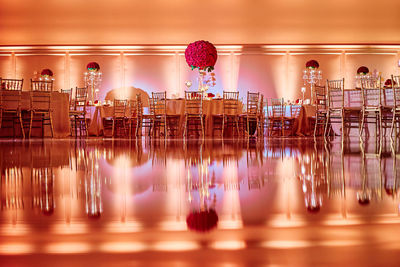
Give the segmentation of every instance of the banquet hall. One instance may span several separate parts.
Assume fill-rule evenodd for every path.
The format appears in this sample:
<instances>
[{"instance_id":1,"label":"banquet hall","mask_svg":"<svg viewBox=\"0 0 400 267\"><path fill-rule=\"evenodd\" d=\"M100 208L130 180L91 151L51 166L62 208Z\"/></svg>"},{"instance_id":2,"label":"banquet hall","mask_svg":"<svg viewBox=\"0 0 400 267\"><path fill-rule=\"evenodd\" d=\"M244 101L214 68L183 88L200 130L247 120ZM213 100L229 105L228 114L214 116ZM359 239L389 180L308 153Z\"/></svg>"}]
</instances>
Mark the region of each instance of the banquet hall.
<instances>
[{"instance_id":1,"label":"banquet hall","mask_svg":"<svg viewBox=\"0 0 400 267\"><path fill-rule=\"evenodd\" d=\"M392 0L372 1L255 1L235 0L201 1L159 0L147 2L131 0L0 1L0 198L0 266L92 266L140 266L144 265L187 266L199 265L207 257L207 264L219 266L307 266L314 265L399 266L400 238L395 234L400 228L400 195L397 191L400 175L400 57L400 2Z\"/></svg>"}]
</instances>

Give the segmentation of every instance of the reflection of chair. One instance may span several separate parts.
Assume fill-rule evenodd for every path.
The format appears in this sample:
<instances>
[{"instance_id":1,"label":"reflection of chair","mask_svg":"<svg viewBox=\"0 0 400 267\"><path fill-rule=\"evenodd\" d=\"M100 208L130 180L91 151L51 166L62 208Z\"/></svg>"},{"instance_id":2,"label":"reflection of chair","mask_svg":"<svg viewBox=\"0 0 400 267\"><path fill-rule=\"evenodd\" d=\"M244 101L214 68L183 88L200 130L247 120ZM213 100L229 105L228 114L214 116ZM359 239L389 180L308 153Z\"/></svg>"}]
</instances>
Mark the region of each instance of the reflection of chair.
<instances>
[{"instance_id":1,"label":"reflection of chair","mask_svg":"<svg viewBox=\"0 0 400 267\"><path fill-rule=\"evenodd\" d=\"M22 84L18 91L16 88L1 90L1 95L0 99L1 103L0 105L1 109L1 117L0 115L1 122L0 124L1 128L12 128L14 137L16 136L15 131L15 123L18 122L20 126L22 137L25 138L25 134L23 126L22 118L21 113L21 96ZM13 125L5 127L4 121L11 121ZM11 87L6 87L9 88Z\"/></svg>"},{"instance_id":2,"label":"reflection of chair","mask_svg":"<svg viewBox=\"0 0 400 267\"><path fill-rule=\"evenodd\" d=\"M235 127L238 136L239 134L239 123L238 108L239 104L238 102L239 92L231 92L223 91L223 113L221 114L217 114L213 115L213 132L218 129L221 130L221 137L225 136L224 135L225 126L228 127ZM215 123L219 118L220 120L220 125L219 123L220 129Z\"/></svg>"},{"instance_id":3,"label":"reflection of chair","mask_svg":"<svg viewBox=\"0 0 400 267\"><path fill-rule=\"evenodd\" d=\"M31 168L32 174L31 173L32 181L32 203L33 207L38 207L44 215L53 215L55 207L54 190L54 181L55 175L52 168L42 167L44 168Z\"/></svg>"},{"instance_id":4,"label":"reflection of chair","mask_svg":"<svg viewBox=\"0 0 400 267\"><path fill-rule=\"evenodd\" d=\"M31 78L31 91L47 91L52 92L53 90L53 80L43 81L33 81Z\"/></svg>"},{"instance_id":5,"label":"reflection of chair","mask_svg":"<svg viewBox=\"0 0 400 267\"><path fill-rule=\"evenodd\" d=\"M191 130L190 126L192 126L192 130L198 130L200 125L200 131L203 139L204 137L204 126L203 103L203 97L202 93L195 91L185 91L185 112L184 137L189 136L189 130Z\"/></svg>"},{"instance_id":6,"label":"reflection of chair","mask_svg":"<svg viewBox=\"0 0 400 267\"><path fill-rule=\"evenodd\" d=\"M279 136L282 136L284 127L283 128L284 118L285 112L283 102L283 98L278 98L280 99L271 99L271 106L272 112L270 117L269 118L269 130L270 132L269 134L271 137L274 132L278 133Z\"/></svg>"},{"instance_id":7,"label":"reflection of chair","mask_svg":"<svg viewBox=\"0 0 400 267\"><path fill-rule=\"evenodd\" d=\"M82 134L83 132L86 137L88 134L87 130L86 113L86 104L88 93L87 94L87 89L86 87L80 88L76 87L75 92L75 94L74 109L69 112L69 115L71 119L71 125L72 130L75 134L76 138L78 135L78 128L80 136L84 135Z\"/></svg>"},{"instance_id":8,"label":"reflection of chair","mask_svg":"<svg viewBox=\"0 0 400 267\"><path fill-rule=\"evenodd\" d=\"M44 137L44 131L45 125L49 125L51 130L51 136L53 137L54 133L53 128L52 118L51 99L51 91L32 91L31 94L30 120L29 129L29 136L31 138L32 128L42 128L42 137ZM37 122L37 121L41 122L41 127L33 126L33 122ZM35 117L36 114L39 118Z\"/></svg>"},{"instance_id":9,"label":"reflection of chair","mask_svg":"<svg viewBox=\"0 0 400 267\"><path fill-rule=\"evenodd\" d=\"M0 188L1 190L1 210L9 210L24 209L23 186L23 176L22 167L14 167L2 169L1 176L0 182L1 182Z\"/></svg>"}]
</instances>

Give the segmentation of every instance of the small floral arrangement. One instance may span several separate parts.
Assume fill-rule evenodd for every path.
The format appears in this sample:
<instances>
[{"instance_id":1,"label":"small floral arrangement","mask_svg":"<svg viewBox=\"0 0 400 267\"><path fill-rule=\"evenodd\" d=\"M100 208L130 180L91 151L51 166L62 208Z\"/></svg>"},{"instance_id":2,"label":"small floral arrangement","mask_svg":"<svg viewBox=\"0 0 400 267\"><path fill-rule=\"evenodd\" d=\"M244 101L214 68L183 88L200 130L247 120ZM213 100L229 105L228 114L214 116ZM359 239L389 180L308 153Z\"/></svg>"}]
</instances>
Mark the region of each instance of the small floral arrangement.
<instances>
[{"instance_id":1,"label":"small floral arrangement","mask_svg":"<svg viewBox=\"0 0 400 267\"><path fill-rule=\"evenodd\" d=\"M87 69L88 71L92 71L96 72L96 71L100 70L100 67L98 63L96 62L91 62L87 64Z\"/></svg>"},{"instance_id":2,"label":"small floral arrangement","mask_svg":"<svg viewBox=\"0 0 400 267\"><path fill-rule=\"evenodd\" d=\"M369 73L369 69L367 67L363 66L359 67L357 70L357 74L360 75L365 75Z\"/></svg>"},{"instance_id":3,"label":"small floral arrangement","mask_svg":"<svg viewBox=\"0 0 400 267\"><path fill-rule=\"evenodd\" d=\"M53 72L49 69L43 69L41 72L41 76L44 77L51 77L53 76Z\"/></svg>"},{"instance_id":4,"label":"small floral arrangement","mask_svg":"<svg viewBox=\"0 0 400 267\"><path fill-rule=\"evenodd\" d=\"M212 93L209 93L207 94L208 98L212 98L216 96Z\"/></svg>"},{"instance_id":5,"label":"small floral arrangement","mask_svg":"<svg viewBox=\"0 0 400 267\"><path fill-rule=\"evenodd\" d=\"M393 84L392 86L392 80L391 79L387 79L384 84L384 88L392 88ZM394 85L397 85L396 81L394 81Z\"/></svg>"},{"instance_id":6,"label":"small floral arrangement","mask_svg":"<svg viewBox=\"0 0 400 267\"><path fill-rule=\"evenodd\" d=\"M214 45L207 41L201 40L189 44L185 51L185 58L188 65L193 69L198 68L198 69L210 72L214 70L214 67L217 60L217 51Z\"/></svg>"},{"instance_id":7,"label":"small floral arrangement","mask_svg":"<svg viewBox=\"0 0 400 267\"><path fill-rule=\"evenodd\" d=\"M318 69L319 67L319 63L315 60L311 60L307 62L306 63L306 68L309 69Z\"/></svg>"}]
</instances>

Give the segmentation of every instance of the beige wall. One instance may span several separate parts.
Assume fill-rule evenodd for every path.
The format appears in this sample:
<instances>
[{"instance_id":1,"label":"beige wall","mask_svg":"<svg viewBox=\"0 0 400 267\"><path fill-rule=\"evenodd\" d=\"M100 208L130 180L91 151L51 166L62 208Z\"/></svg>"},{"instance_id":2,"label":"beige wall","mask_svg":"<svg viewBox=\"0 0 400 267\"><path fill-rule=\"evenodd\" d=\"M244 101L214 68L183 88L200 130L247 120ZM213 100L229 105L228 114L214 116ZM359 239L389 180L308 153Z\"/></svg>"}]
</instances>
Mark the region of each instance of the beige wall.
<instances>
[{"instance_id":1,"label":"beige wall","mask_svg":"<svg viewBox=\"0 0 400 267\"><path fill-rule=\"evenodd\" d=\"M30 86L29 79L33 77L35 72L40 72L44 68L51 68L55 75L55 89L83 86L83 75L87 63L94 60L100 64L103 77L100 94L100 98L104 98L107 92L116 88L121 98L128 95L127 87L134 87L142 89L148 92L166 90L169 98L172 94L178 93L182 96L186 88L184 83L189 80L193 82L192 90L197 88L197 72L190 69L185 62L184 53L185 46L125 46L121 47L109 46L86 46L82 47L72 46L6 47L0 48L0 75L4 78L25 78L24 90L29 90ZM262 92L267 98L280 97L293 100L301 97L300 89L303 85L302 74L307 60L316 59L320 64L324 79L335 79L346 77L345 87L350 88L354 86L354 77L357 68L362 65L369 67L370 71L377 70L381 72L384 78L388 78L391 74L399 74L398 60L400 59L400 46L301 46L297 45L289 46L249 46L243 45L227 46L221 45L217 47L219 56L215 69L217 85L208 91L222 94L222 90L238 90L244 99L247 90ZM310 95L308 88L306 96Z\"/></svg>"},{"instance_id":2,"label":"beige wall","mask_svg":"<svg viewBox=\"0 0 400 267\"><path fill-rule=\"evenodd\" d=\"M332 1L302 0L216 0L191 1L187 0L152 0L148 1L122 0L64 0L42 1L0 0L0 45L67 44L186 44L195 40L203 39L220 44L315 44L328 43L332 44L367 43L400 43L400 21L399 16L400 0L338 0Z\"/></svg>"}]
</instances>

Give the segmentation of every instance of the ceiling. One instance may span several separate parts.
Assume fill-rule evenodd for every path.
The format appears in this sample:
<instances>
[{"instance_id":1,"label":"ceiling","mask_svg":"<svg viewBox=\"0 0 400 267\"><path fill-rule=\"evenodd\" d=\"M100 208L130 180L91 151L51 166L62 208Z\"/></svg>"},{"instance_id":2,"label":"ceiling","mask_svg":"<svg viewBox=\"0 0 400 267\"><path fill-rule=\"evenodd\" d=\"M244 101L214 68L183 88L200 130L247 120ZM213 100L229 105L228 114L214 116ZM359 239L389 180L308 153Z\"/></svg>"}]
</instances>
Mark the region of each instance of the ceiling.
<instances>
[{"instance_id":1,"label":"ceiling","mask_svg":"<svg viewBox=\"0 0 400 267\"><path fill-rule=\"evenodd\" d=\"M396 0L365 1L347 0L326 1L304 0L204 0L200 1L184 0L152 0L148 1L128 0L85 0L38 0L34 1L12 0L0 0L0 45L93 44L185 44L202 38L217 44L362 44L400 44L400 1Z\"/></svg>"}]
</instances>

